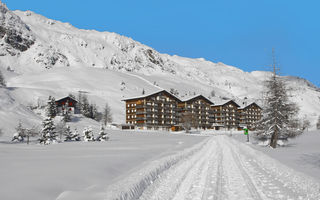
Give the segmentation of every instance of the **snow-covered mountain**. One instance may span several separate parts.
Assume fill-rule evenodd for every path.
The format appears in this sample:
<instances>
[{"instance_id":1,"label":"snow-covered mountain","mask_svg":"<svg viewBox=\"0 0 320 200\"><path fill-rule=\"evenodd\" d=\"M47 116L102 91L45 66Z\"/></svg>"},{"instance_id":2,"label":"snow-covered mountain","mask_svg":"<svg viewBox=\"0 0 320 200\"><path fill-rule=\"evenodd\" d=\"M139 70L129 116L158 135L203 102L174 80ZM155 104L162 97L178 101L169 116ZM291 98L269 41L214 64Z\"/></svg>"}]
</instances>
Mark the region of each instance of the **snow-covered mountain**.
<instances>
[{"instance_id":1,"label":"snow-covered mountain","mask_svg":"<svg viewBox=\"0 0 320 200\"><path fill-rule=\"evenodd\" d=\"M78 91L86 91L90 100L98 105L101 109L107 101L112 107L115 122L125 122L125 109L121 98L140 95L143 89L148 93L162 88L167 89L173 88L180 92L178 96L183 97L199 94L210 97L213 102L226 98L237 99L240 103L244 98L257 101L263 94L263 81L270 73L261 71L245 72L237 68L221 63L214 63L201 58L194 59L161 54L154 49L124 36L114 33L78 29L69 24L46 18L31 11L9 11L5 5L0 2L0 68L6 78L8 89L2 91L0 102L7 102L0 105L0 119L5 120L0 122L0 128L12 132L13 126L6 122L22 120L31 125L30 121L38 118L26 107L30 107L45 102L49 95L62 97L72 93L76 95ZM320 111L320 90L304 79L293 77L284 77L290 87L295 88L292 92L292 98L301 108L301 116L307 116L314 125ZM17 110L19 106L25 115L34 117L25 117ZM10 112L11 118L5 117Z\"/></svg>"}]
</instances>

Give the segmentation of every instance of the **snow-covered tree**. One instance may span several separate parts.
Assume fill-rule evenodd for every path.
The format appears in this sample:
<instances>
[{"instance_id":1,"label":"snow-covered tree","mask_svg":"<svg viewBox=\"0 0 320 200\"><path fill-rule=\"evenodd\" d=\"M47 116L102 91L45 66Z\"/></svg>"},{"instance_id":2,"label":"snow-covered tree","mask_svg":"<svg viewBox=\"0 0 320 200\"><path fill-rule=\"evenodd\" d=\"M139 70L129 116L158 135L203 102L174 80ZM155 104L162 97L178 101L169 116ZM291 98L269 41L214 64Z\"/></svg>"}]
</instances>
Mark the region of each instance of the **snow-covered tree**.
<instances>
[{"instance_id":1,"label":"snow-covered tree","mask_svg":"<svg viewBox=\"0 0 320 200\"><path fill-rule=\"evenodd\" d=\"M112 121L112 115L110 106L109 106L107 102L106 104L102 114L103 116L102 115L104 125L105 125L106 127L107 123L111 123Z\"/></svg>"},{"instance_id":2,"label":"snow-covered tree","mask_svg":"<svg viewBox=\"0 0 320 200\"><path fill-rule=\"evenodd\" d=\"M94 137L93 132L91 127L86 127L83 132L84 140L86 142L90 141L94 141Z\"/></svg>"},{"instance_id":3,"label":"snow-covered tree","mask_svg":"<svg viewBox=\"0 0 320 200\"><path fill-rule=\"evenodd\" d=\"M305 118L303 121L302 126L302 130L308 130L310 128L311 124L309 120Z\"/></svg>"},{"instance_id":4,"label":"snow-covered tree","mask_svg":"<svg viewBox=\"0 0 320 200\"><path fill-rule=\"evenodd\" d=\"M0 87L6 87L6 82L4 77L0 69Z\"/></svg>"},{"instance_id":5,"label":"snow-covered tree","mask_svg":"<svg viewBox=\"0 0 320 200\"><path fill-rule=\"evenodd\" d=\"M285 84L283 80L277 75L276 70L275 63L274 61L273 68L274 68L272 76L265 82L266 94L264 100L263 115L261 120L256 123L256 134L258 138L266 140L270 140L269 146L276 148L278 139L281 138L285 138L294 137L302 133L300 129L299 131L298 121L293 117L297 116L298 110L297 105L289 101L288 93L288 89Z\"/></svg>"},{"instance_id":6,"label":"snow-covered tree","mask_svg":"<svg viewBox=\"0 0 320 200\"><path fill-rule=\"evenodd\" d=\"M76 128L74 132L71 131L70 126L67 126L65 130L65 134L64 132L65 137L65 141L80 141L80 139L81 141L80 136L78 132Z\"/></svg>"},{"instance_id":7,"label":"snow-covered tree","mask_svg":"<svg viewBox=\"0 0 320 200\"><path fill-rule=\"evenodd\" d=\"M42 129L40 139L39 139L41 144L47 144L54 143L57 141L56 137L57 137L54 123L52 118L48 117L47 118L46 117L42 123L43 128Z\"/></svg>"},{"instance_id":8,"label":"snow-covered tree","mask_svg":"<svg viewBox=\"0 0 320 200\"><path fill-rule=\"evenodd\" d=\"M63 107L63 114L62 112L63 117L63 121L66 122L70 122L71 120L71 113L69 105L69 104L68 100L65 105Z\"/></svg>"},{"instance_id":9,"label":"snow-covered tree","mask_svg":"<svg viewBox=\"0 0 320 200\"><path fill-rule=\"evenodd\" d=\"M319 131L320 129L320 116L319 116L316 126Z\"/></svg>"},{"instance_id":10,"label":"snow-covered tree","mask_svg":"<svg viewBox=\"0 0 320 200\"><path fill-rule=\"evenodd\" d=\"M15 129L16 129L16 131L13 135L12 141L14 141L23 142L26 135L26 131L25 128L22 127L22 123L20 121L18 125Z\"/></svg>"},{"instance_id":11,"label":"snow-covered tree","mask_svg":"<svg viewBox=\"0 0 320 200\"><path fill-rule=\"evenodd\" d=\"M57 109L55 101L55 98L50 96L49 96L47 105L46 109L46 113L48 117L53 118L57 115Z\"/></svg>"},{"instance_id":12,"label":"snow-covered tree","mask_svg":"<svg viewBox=\"0 0 320 200\"><path fill-rule=\"evenodd\" d=\"M109 139L108 135L105 131L105 130L104 126L101 126L99 134L96 140L99 141L107 141Z\"/></svg>"},{"instance_id":13,"label":"snow-covered tree","mask_svg":"<svg viewBox=\"0 0 320 200\"><path fill-rule=\"evenodd\" d=\"M30 138L30 137L34 137L38 135L39 135L39 131L35 129L37 128L34 127L30 129L25 129L25 133L27 140L27 144L29 144Z\"/></svg>"},{"instance_id":14,"label":"snow-covered tree","mask_svg":"<svg viewBox=\"0 0 320 200\"><path fill-rule=\"evenodd\" d=\"M61 120L56 124L55 129L56 135L59 136L60 141L62 141L62 136L64 135L66 128L66 123L63 119Z\"/></svg>"}]
</instances>

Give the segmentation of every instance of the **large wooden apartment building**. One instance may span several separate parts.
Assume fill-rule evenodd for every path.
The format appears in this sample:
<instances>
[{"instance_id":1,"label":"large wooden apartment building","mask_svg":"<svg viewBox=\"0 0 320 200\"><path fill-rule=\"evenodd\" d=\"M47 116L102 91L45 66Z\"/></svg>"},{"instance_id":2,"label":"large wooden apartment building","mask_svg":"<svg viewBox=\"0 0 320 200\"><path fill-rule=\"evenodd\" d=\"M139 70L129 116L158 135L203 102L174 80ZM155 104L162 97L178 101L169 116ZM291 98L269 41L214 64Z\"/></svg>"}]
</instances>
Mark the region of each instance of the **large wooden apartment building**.
<instances>
[{"instance_id":1,"label":"large wooden apartment building","mask_svg":"<svg viewBox=\"0 0 320 200\"><path fill-rule=\"evenodd\" d=\"M191 127L195 128L199 128L206 129L211 128L212 124L213 121L211 121L210 114L210 107L213 103L208 99L202 95L198 95L184 100L182 102L178 104L179 109L180 113L179 116L180 124L183 123L183 115L187 115L190 114L192 119Z\"/></svg>"},{"instance_id":2,"label":"large wooden apartment building","mask_svg":"<svg viewBox=\"0 0 320 200\"><path fill-rule=\"evenodd\" d=\"M124 99L126 108L126 124L133 125L139 129L170 130L180 130L182 127L187 115L191 127L195 128L220 130L221 129L240 129L247 127L252 130L254 123L261 119L261 115L262 109L255 102L245 107L240 107L235 101L229 100L219 104L215 104L205 97L201 95L198 95L189 99L181 100L164 89L151 94L130 98Z\"/></svg>"},{"instance_id":3,"label":"large wooden apartment building","mask_svg":"<svg viewBox=\"0 0 320 200\"><path fill-rule=\"evenodd\" d=\"M178 109L177 105L182 101L173 95L165 90L163 90L147 95L126 99L123 100L126 102L126 124L132 124L136 125L140 129L156 129L168 130L172 128L177 125L179 120L177 116Z\"/></svg>"},{"instance_id":4,"label":"large wooden apartment building","mask_svg":"<svg viewBox=\"0 0 320 200\"><path fill-rule=\"evenodd\" d=\"M251 130L255 129L254 128L254 124L260 120L262 116L262 108L255 103L252 103L247 106L242 107L238 109L239 113L239 126L242 127L246 127Z\"/></svg>"},{"instance_id":5,"label":"large wooden apartment building","mask_svg":"<svg viewBox=\"0 0 320 200\"><path fill-rule=\"evenodd\" d=\"M211 105L212 114L212 118L214 119L213 127L215 130L219 130L222 128L233 129L237 129L239 126L239 115L238 108L240 107L236 102L232 100L230 100L217 104Z\"/></svg>"}]
</instances>

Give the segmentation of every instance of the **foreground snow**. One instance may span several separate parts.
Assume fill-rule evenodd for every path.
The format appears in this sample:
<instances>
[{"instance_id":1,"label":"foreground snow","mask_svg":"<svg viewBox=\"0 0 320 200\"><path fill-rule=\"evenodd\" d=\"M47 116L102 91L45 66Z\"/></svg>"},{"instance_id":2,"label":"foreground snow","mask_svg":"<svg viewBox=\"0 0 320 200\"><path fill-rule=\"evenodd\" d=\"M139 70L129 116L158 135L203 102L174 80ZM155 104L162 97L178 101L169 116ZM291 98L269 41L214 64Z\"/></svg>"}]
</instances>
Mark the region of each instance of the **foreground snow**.
<instances>
[{"instance_id":1,"label":"foreground snow","mask_svg":"<svg viewBox=\"0 0 320 200\"><path fill-rule=\"evenodd\" d=\"M60 200L69 199L137 199L146 200L159 199L163 200L170 199L180 200L189 199L252 199L256 200L263 199L320 199L320 184L316 181L285 166L273 159L260 152L253 149L247 145L241 143L226 136L221 135L207 138L207 139L189 149L183 151L152 162L147 166L122 179L110 186L104 188L99 186L88 188L82 191L67 191L61 194L58 198Z\"/></svg>"},{"instance_id":2,"label":"foreground snow","mask_svg":"<svg viewBox=\"0 0 320 200\"><path fill-rule=\"evenodd\" d=\"M107 186L113 183L118 179L126 177L132 172L141 169L153 160L157 160L162 157L175 154L200 142L206 137L197 137L182 135L173 135L169 133L161 132L129 132L105 130L110 134L110 140L106 142L68 142L46 146L35 144L28 145L24 144L7 144L7 142L0 142L0 158L1 162L0 171L0 200L19 200L23 199L42 200L52 200L57 198L57 196L67 190L80 191L88 187Z\"/></svg>"},{"instance_id":3,"label":"foreground snow","mask_svg":"<svg viewBox=\"0 0 320 200\"><path fill-rule=\"evenodd\" d=\"M111 140L107 142L95 143L73 142L47 146L18 144L0 144L0 157L1 161L0 180L0 189L1 199L31 199L36 200L55 199L59 200L88 199L92 200L107 199L137 199L146 200L159 199L163 200L168 199L180 200L189 199L309 199L320 199L320 181L290 168L260 151L254 149L254 145L241 142L242 138L240 134L235 134L231 137L222 132L218 136L217 132L193 135L177 134L159 132L109 131Z\"/></svg>"}]
</instances>

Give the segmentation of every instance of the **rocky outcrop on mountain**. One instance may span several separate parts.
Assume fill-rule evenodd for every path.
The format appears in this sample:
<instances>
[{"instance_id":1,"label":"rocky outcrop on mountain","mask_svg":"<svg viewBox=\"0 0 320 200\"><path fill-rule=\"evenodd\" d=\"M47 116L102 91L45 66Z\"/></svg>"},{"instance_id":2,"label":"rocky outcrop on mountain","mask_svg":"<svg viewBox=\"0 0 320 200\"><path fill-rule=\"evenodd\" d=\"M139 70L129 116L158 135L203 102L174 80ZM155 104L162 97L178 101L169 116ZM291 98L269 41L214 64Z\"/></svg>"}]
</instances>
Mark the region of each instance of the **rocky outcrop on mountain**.
<instances>
[{"instance_id":1,"label":"rocky outcrop on mountain","mask_svg":"<svg viewBox=\"0 0 320 200\"><path fill-rule=\"evenodd\" d=\"M12 56L14 56L20 53L21 52L28 50L35 42L35 38L30 29L20 18L9 10L8 9L5 4L3 4L0 0L0 56L4 56L8 54Z\"/></svg>"}]
</instances>

